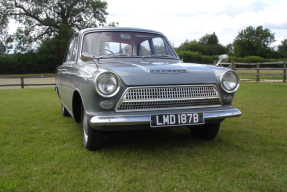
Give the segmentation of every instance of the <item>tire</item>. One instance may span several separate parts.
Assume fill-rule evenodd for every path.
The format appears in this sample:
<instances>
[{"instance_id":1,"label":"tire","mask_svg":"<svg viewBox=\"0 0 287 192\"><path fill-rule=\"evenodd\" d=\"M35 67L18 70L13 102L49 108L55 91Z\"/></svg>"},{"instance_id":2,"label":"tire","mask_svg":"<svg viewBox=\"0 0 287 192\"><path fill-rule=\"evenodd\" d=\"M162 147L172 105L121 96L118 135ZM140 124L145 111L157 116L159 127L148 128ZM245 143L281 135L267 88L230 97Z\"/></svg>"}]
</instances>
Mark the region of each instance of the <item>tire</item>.
<instances>
[{"instance_id":1,"label":"tire","mask_svg":"<svg viewBox=\"0 0 287 192\"><path fill-rule=\"evenodd\" d=\"M83 106L82 104L81 109L81 124L83 143L85 148L91 151L93 151L98 150L103 148L104 140L104 136L103 132L92 128L89 123L87 119L87 116Z\"/></svg>"},{"instance_id":2,"label":"tire","mask_svg":"<svg viewBox=\"0 0 287 192\"><path fill-rule=\"evenodd\" d=\"M189 128L192 134L197 137L204 140L210 140L214 139L217 135L219 131L220 127L220 123L215 123L211 124L207 124L199 126L190 126Z\"/></svg>"},{"instance_id":3,"label":"tire","mask_svg":"<svg viewBox=\"0 0 287 192\"><path fill-rule=\"evenodd\" d=\"M63 117L64 116L70 116L69 112L67 110L61 102L61 108Z\"/></svg>"}]
</instances>

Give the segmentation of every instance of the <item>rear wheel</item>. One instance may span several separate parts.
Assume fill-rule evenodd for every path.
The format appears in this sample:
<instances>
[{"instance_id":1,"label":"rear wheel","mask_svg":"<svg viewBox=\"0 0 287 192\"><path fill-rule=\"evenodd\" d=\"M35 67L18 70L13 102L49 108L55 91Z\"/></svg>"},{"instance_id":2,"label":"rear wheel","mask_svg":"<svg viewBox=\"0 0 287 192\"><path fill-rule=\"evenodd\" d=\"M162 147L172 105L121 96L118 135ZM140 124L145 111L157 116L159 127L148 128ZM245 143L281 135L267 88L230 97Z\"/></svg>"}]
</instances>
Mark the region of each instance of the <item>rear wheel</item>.
<instances>
[{"instance_id":1,"label":"rear wheel","mask_svg":"<svg viewBox=\"0 0 287 192\"><path fill-rule=\"evenodd\" d=\"M70 116L69 112L67 110L61 102L61 108L63 117L64 116Z\"/></svg>"},{"instance_id":2,"label":"rear wheel","mask_svg":"<svg viewBox=\"0 0 287 192\"><path fill-rule=\"evenodd\" d=\"M102 131L98 131L98 130L92 128L89 123L87 117L86 113L84 109L83 104L81 107L81 125L82 131L83 143L85 148L91 151L98 150L103 148L104 135Z\"/></svg>"},{"instance_id":3,"label":"rear wheel","mask_svg":"<svg viewBox=\"0 0 287 192\"><path fill-rule=\"evenodd\" d=\"M205 140L209 140L214 139L217 135L219 131L220 127L220 123L215 123L211 124L207 124L198 126L190 126L189 128L192 134L197 137Z\"/></svg>"}]
</instances>

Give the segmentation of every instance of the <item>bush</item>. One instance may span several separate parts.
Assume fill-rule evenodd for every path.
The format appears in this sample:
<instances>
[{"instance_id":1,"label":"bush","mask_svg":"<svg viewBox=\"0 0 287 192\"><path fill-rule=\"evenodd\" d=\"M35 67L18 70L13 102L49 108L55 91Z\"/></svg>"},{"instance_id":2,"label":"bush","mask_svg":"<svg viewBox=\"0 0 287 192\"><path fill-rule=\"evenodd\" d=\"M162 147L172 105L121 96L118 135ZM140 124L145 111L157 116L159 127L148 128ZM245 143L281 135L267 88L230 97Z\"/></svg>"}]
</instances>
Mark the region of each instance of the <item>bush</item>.
<instances>
[{"instance_id":1,"label":"bush","mask_svg":"<svg viewBox=\"0 0 287 192\"><path fill-rule=\"evenodd\" d=\"M40 54L33 52L29 52L31 53L26 53L24 54L20 53L8 55L0 55L0 74L18 74L37 73L54 73L56 70L57 66L61 65L62 61L62 57L55 55Z\"/></svg>"},{"instance_id":2,"label":"bush","mask_svg":"<svg viewBox=\"0 0 287 192\"><path fill-rule=\"evenodd\" d=\"M199 52L186 51L182 51L177 53L178 55L182 60L182 57L184 62L199 63L210 64L214 62L212 57L210 56L205 56L203 55Z\"/></svg>"},{"instance_id":3,"label":"bush","mask_svg":"<svg viewBox=\"0 0 287 192\"><path fill-rule=\"evenodd\" d=\"M207 56L203 55L202 58L202 63L205 64L213 64L214 63L214 59L215 60L218 60L218 56L217 55L217 59L212 58L214 57L212 56Z\"/></svg>"}]
</instances>

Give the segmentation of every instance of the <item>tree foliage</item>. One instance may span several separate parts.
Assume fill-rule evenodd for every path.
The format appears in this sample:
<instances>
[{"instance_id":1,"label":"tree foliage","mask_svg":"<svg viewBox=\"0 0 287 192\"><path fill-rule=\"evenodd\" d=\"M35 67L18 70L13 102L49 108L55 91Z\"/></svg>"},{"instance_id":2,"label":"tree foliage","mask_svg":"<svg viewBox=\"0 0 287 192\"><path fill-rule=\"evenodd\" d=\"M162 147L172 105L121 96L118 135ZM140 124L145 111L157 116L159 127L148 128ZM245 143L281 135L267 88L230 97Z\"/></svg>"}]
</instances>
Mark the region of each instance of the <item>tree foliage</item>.
<instances>
[{"instance_id":1,"label":"tree foliage","mask_svg":"<svg viewBox=\"0 0 287 192\"><path fill-rule=\"evenodd\" d=\"M271 32L269 28L263 29L263 27L259 25L256 29L251 26L250 26L245 29L239 32L237 36L234 40L233 43L235 55L238 56L242 57L247 56L254 56L269 57L272 50L270 47L271 44L276 41L275 38L275 34Z\"/></svg>"},{"instance_id":2,"label":"tree foliage","mask_svg":"<svg viewBox=\"0 0 287 192\"><path fill-rule=\"evenodd\" d=\"M278 47L278 52L280 53L285 57L287 57L287 40L285 37L285 39L281 41L281 43Z\"/></svg>"},{"instance_id":3,"label":"tree foliage","mask_svg":"<svg viewBox=\"0 0 287 192\"><path fill-rule=\"evenodd\" d=\"M219 44L218 38L216 34L215 33L214 31L213 34L206 34L201 38L199 39L199 43L205 44L208 45L212 45Z\"/></svg>"},{"instance_id":4,"label":"tree foliage","mask_svg":"<svg viewBox=\"0 0 287 192\"><path fill-rule=\"evenodd\" d=\"M107 2L100 0L24 0L1 0L0 7L0 20L6 23L10 20L13 19L22 24L17 30L13 37L17 42L19 47L22 51L30 47L32 42L41 42L43 39L48 40L55 38L66 43L73 33L84 28L103 26L106 24L107 6ZM66 35L62 35L64 31ZM52 41L57 45L56 41ZM48 43L44 41L43 44Z\"/></svg>"},{"instance_id":5,"label":"tree foliage","mask_svg":"<svg viewBox=\"0 0 287 192\"><path fill-rule=\"evenodd\" d=\"M210 55L208 56L217 55L223 54L228 52L227 48L220 44L216 35L215 32L212 34L206 34L201 38L200 38L198 42L197 40L189 41L187 40L179 46L176 50L179 52L188 51L195 52L199 52L204 55Z\"/></svg>"}]
</instances>

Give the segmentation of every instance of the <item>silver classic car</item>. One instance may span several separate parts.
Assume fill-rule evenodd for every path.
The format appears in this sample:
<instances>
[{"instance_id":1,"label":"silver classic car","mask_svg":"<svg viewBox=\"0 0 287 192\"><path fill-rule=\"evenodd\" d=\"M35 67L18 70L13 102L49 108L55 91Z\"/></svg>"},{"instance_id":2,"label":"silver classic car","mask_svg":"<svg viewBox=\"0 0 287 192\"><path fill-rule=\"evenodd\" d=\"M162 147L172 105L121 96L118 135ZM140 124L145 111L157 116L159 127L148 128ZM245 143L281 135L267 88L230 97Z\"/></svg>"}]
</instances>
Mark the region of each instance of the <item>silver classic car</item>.
<instances>
[{"instance_id":1,"label":"silver classic car","mask_svg":"<svg viewBox=\"0 0 287 192\"><path fill-rule=\"evenodd\" d=\"M185 126L196 136L202 139L208 140L216 137L220 128L220 124L225 118L241 116L241 112L237 109L232 107L232 102L235 92L239 86L239 77L235 71L222 67L216 66L191 63L183 63L170 45L166 37L160 32L144 29L112 27L114 28L93 28L81 30L71 38L68 44L66 54L62 65L57 68L56 83L56 90L61 99L62 116L72 116L76 122L81 123L84 148L91 150L97 150L103 148L105 133L113 131L142 130L159 130ZM227 55L221 55L220 59L227 58Z\"/></svg>"}]
</instances>

